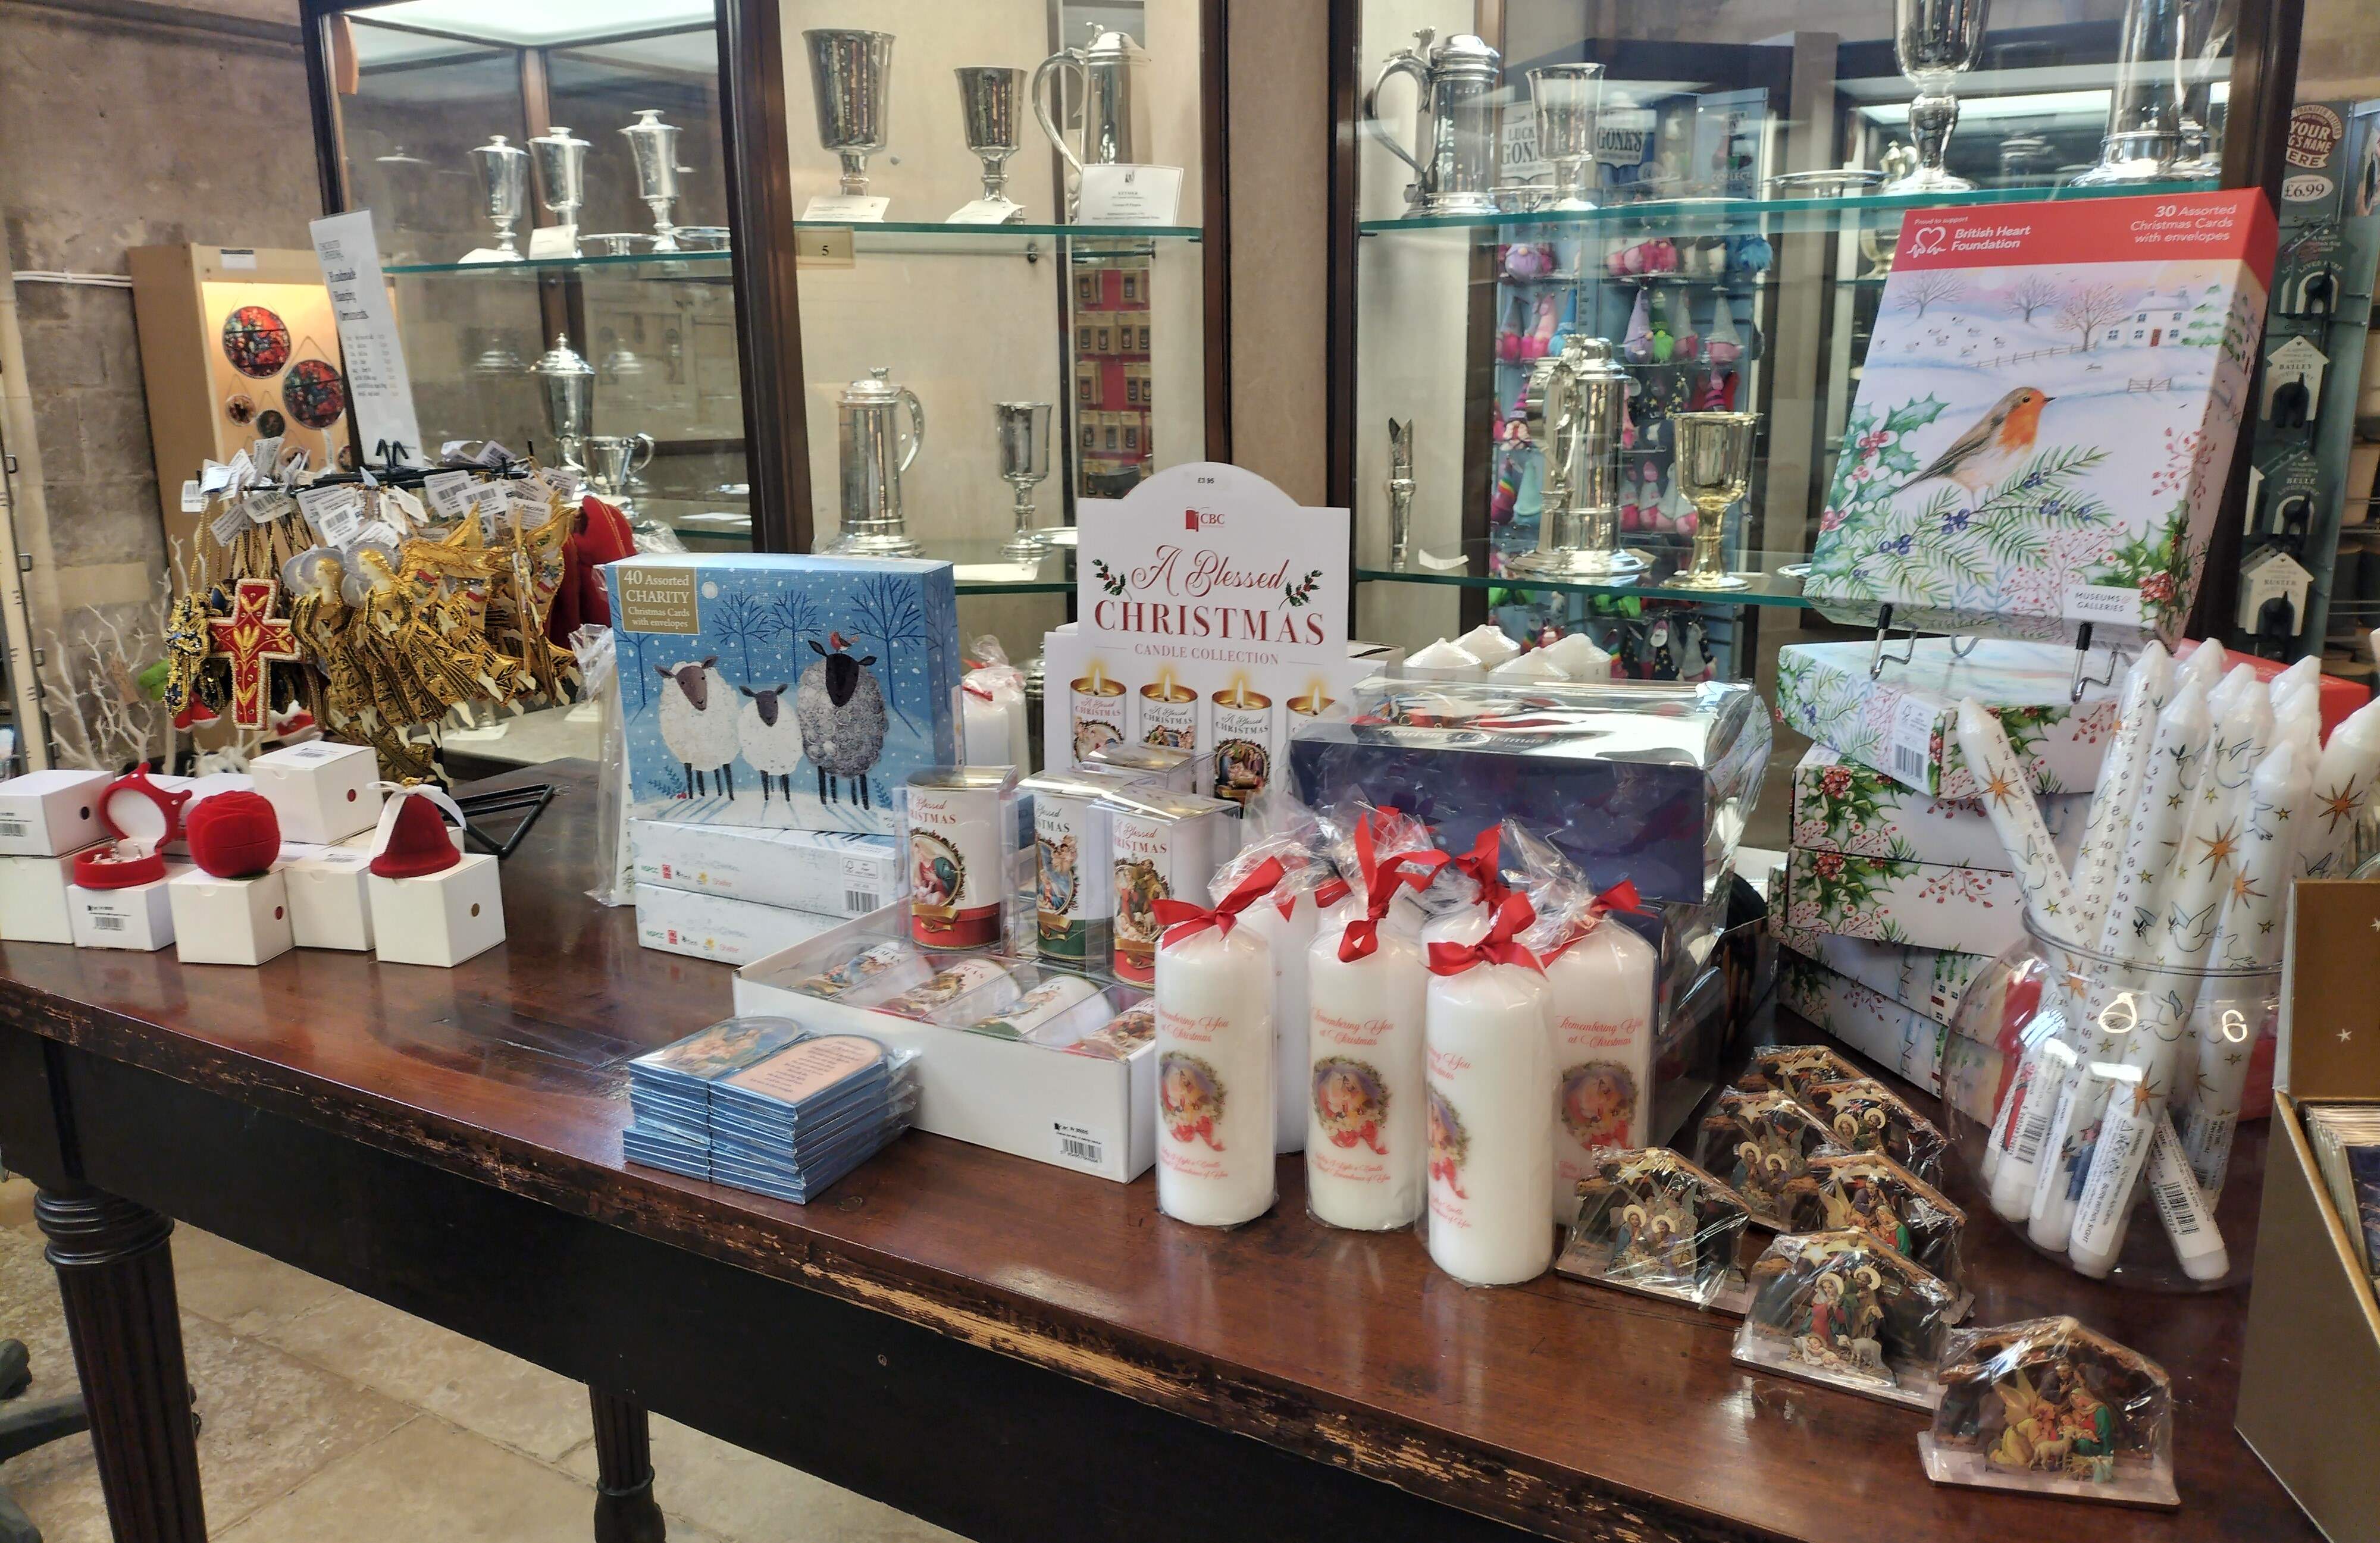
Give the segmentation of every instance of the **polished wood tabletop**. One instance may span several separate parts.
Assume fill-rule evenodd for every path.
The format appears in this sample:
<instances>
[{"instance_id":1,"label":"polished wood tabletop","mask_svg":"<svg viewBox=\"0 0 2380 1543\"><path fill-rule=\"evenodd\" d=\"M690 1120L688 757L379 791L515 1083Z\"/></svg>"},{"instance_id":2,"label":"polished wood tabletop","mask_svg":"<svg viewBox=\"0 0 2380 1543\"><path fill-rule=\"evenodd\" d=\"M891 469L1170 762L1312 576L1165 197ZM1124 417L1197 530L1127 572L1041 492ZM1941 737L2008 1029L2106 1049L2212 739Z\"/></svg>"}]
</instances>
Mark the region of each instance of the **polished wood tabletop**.
<instances>
[{"instance_id":1,"label":"polished wood tabletop","mask_svg":"<svg viewBox=\"0 0 2380 1543\"><path fill-rule=\"evenodd\" d=\"M0 946L0 1027L24 1030L653 1240L759 1272L1478 1514L1560 1537L1776 1537L1837 1542L2089 1536L2095 1540L2313 1537L2313 1531L2231 1428L2245 1294L2155 1298L2085 1282L2035 1259L1975 1205L1968 1254L1981 1324L2069 1311L2165 1365L2175 1380L2179 1511L2137 1511L1931 1485L1919 1465L1920 1414L1828 1389L1748 1372L1730 1361L1735 1320L1549 1275L1519 1289L1466 1289L1433 1268L1415 1236L1335 1232L1305 1214L1300 1159L1282 1160L1277 1209L1233 1232L1196 1229L1159 1215L1149 1177L1125 1186L913 1132L806 1209L624 1163L626 1060L729 1012L728 969L638 946L630 913L589 900L599 810L588 767L563 762L502 779L552 778L563 791L504 870L509 942L455 970L391 966L349 954L297 950L260 969L182 966L173 957L15 944Z\"/></svg>"}]
</instances>

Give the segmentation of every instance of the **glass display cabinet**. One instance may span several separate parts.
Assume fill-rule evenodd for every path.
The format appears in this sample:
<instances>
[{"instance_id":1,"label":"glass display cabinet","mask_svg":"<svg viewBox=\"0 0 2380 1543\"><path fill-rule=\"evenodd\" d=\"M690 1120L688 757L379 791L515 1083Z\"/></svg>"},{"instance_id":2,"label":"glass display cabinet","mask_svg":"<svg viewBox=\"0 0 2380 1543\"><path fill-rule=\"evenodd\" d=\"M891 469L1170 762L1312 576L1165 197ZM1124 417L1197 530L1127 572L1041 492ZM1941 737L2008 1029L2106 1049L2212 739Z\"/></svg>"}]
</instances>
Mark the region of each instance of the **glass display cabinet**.
<instances>
[{"instance_id":1,"label":"glass display cabinet","mask_svg":"<svg viewBox=\"0 0 2380 1543\"><path fill-rule=\"evenodd\" d=\"M918 553L953 560L965 596L1045 595L1038 606L973 605L966 628L1000 631L1021 658L1063 614L1075 500L1116 496L1157 468L1227 454L1220 0L610 0L601 5L552 0L305 0L327 207L373 210L426 440L492 439L584 465L597 488L627 496L646 535L691 548Z\"/></svg>"},{"instance_id":2,"label":"glass display cabinet","mask_svg":"<svg viewBox=\"0 0 2380 1543\"><path fill-rule=\"evenodd\" d=\"M1587 629L1637 677L1754 679L1781 636L1805 626L1800 567L1810 552L1906 211L2277 184L2297 36L2289 0L2093 0L1988 13L1985 0L1870 0L1825 11L1768 0L1722 7L1580 6L1545 0L1334 0L1334 98L1342 107L1335 160L1330 494L1356 509L1359 633L1416 646L1493 617L1513 634ZM1752 423L1694 420L1703 414L1755 414Z\"/></svg>"}]
</instances>

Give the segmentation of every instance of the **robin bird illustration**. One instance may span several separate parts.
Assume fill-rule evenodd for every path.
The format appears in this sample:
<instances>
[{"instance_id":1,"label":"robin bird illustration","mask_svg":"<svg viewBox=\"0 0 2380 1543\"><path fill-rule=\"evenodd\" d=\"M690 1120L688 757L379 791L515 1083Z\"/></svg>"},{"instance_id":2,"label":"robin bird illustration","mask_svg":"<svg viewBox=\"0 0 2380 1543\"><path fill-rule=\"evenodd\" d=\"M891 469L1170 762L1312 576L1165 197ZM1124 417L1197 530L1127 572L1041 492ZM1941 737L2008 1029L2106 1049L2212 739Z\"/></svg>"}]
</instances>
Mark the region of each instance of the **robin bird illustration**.
<instances>
[{"instance_id":1,"label":"robin bird illustration","mask_svg":"<svg viewBox=\"0 0 2380 1543\"><path fill-rule=\"evenodd\" d=\"M2053 398L2029 385L2010 391L1927 466L1901 486L1903 489L1937 478L1952 481L1979 499L2029 455L2035 442L2042 410Z\"/></svg>"}]
</instances>

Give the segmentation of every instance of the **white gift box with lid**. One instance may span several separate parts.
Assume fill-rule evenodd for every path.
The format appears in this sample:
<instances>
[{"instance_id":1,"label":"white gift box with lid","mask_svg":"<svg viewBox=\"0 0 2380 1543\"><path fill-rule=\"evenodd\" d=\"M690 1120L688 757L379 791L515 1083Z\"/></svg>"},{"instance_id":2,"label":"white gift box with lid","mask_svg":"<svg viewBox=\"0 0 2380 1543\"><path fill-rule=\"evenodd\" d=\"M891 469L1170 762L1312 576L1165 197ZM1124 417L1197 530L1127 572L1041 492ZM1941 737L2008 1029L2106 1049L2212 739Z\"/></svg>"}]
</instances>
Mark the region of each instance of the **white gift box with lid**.
<instances>
[{"instance_id":1,"label":"white gift box with lid","mask_svg":"<svg viewBox=\"0 0 2380 1543\"><path fill-rule=\"evenodd\" d=\"M285 862L280 871L286 878L293 934L297 947L370 952L374 945L369 882L368 854L358 850L322 849Z\"/></svg>"},{"instance_id":2,"label":"white gift box with lid","mask_svg":"<svg viewBox=\"0 0 2380 1543\"><path fill-rule=\"evenodd\" d=\"M225 879L194 868L167 881L177 958L184 963L261 965L295 946L286 880L278 867L261 875Z\"/></svg>"},{"instance_id":3,"label":"white gift box with lid","mask_svg":"<svg viewBox=\"0 0 2380 1543\"><path fill-rule=\"evenodd\" d=\"M318 741L283 748L255 758L249 766L254 788L273 803L285 840L325 845L373 826L382 802L376 753L368 747Z\"/></svg>"},{"instance_id":4,"label":"white gift box with lid","mask_svg":"<svg viewBox=\"0 0 2380 1543\"><path fill-rule=\"evenodd\" d=\"M68 886L67 898L72 940L77 947L120 949L152 952L174 946L176 937L169 894L170 879L159 879L127 887Z\"/></svg>"},{"instance_id":5,"label":"white gift box with lid","mask_svg":"<svg viewBox=\"0 0 2380 1543\"><path fill-rule=\"evenodd\" d=\"M114 778L104 771L44 770L29 773L0 782L0 856L55 856L79 850L109 836L101 820L100 798Z\"/></svg>"},{"instance_id":6,"label":"white gift box with lid","mask_svg":"<svg viewBox=\"0 0 2380 1543\"><path fill-rule=\"evenodd\" d=\"M454 967L503 942L505 935L498 859L486 853L468 853L454 866L425 875L394 878L370 874L368 883L375 953L380 962Z\"/></svg>"},{"instance_id":7,"label":"white gift box with lid","mask_svg":"<svg viewBox=\"0 0 2380 1543\"><path fill-rule=\"evenodd\" d=\"M63 944L74 942L67 892L72 885L75 852L57 856L35 855L0 857L0 940Z\"/></svg>"}]
</instances>

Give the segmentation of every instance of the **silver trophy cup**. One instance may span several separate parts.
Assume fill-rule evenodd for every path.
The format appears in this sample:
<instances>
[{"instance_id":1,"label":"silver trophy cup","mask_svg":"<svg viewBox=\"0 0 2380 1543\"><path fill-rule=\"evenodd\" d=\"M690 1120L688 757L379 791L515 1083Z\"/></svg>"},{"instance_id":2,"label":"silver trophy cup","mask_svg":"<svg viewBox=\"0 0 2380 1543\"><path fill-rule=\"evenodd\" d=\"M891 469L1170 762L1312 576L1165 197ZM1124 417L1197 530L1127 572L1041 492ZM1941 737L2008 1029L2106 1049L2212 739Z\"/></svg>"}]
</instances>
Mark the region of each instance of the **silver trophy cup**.
<instances>
[{"instance_id":1,"label":"silver trophy cup","mask_svg":"<svg viewBox=\"0 0 2380 1543\"><path fill-rule=\"evenodd\" d=\"M569 257L579 256L575 231L585 197L585 157L589 147L588 141L575 138L566 127L554 126L545 134L528 141L533 157L543 206L553 216L557 224L575 228Z\"/></svg>"},{"instance_id":2,"label":"silver trophy cup","mask_svg":"<svg viewBox=\"0 0 2380 1543\"><path fill-rule=\"evenodd\" d=\"M483 211L495 229L498 255L504 259L519 260L515 229L528 211L528 154L503 135L494 135L488 144L473 149L469 153L480 185Z\"/></svg>"},{"instance_id":3,"label":"silver trophy cup","mask_svg":"<svg viewBox=\"0 0 2380 1543\"><path fill-rule=\"evenodd\" d=\"M584 442L592 430L592 397L596 373L592 366L571 346L567 332L558 333L554 344L529 369L538 380L545 418L566 467L585 469L581 457Z\"/></svg>"},{"instance_id":4,"label":"silver trophy cup","mask_svg":"<svg viewBox=\"0 0 2380 1543\"><path fill-rule=\"evenodd\" d=\"M1003 402L993 404L1002 476L1014 489L1014 535L1001 549L1003 556L1015 561L1038 560L1047 550L1047 543L1034 528L1037 516L1033 488L1049 476L1051 404L1044 402Z\"/></svg>"},{"instance_id":5,"label":"silver trophy cup","mask_svg":"<svg viewBox=\"0 0 2380 1543\"><path fill-rule=\"evenodd\" d=\"M822 148L841 157L841 191L848 196L867 194L867 157L886 145L889 116L889 67L894 38L891 33L852 29L811 29L803 33L810 63L818 131Z\"/></svg>"},{"instance_id":6,"label":"silver trophy cup","mask_svg":"<svg viewBox=\"0 0 2380 1543\"><path fill-rule=\"evenodd\" d=\"M1021 148L1018 109L1025 90L1026 72L1020 68L999 66L960 66L953 70L960 94L963 126L968 149L978 156L982 163L983 189L980 202L1006 211L998 223L1021 223L1025 211L1005 196L1006 161Z\"/></svg>"},{"instance_id":7,"label":"silver trophy cup","mask_svg":"<svg viewBox=\"0 0 2380 1543\"><path fill-rule=\"evenodd\" d=\"M627 436L589 436L581 441L587 471L597 493L627 513L632 508L626 492L632 477L651 461L657 444L650 434L638 433Z\"/></svg>"},{"instance_id":8,"label":"silver trophy cup","mask_svg":"<svg viewBox=\"0 0 2380 1543\"><path fill-rule=\"evenodd\" d=\"M1896 0L1895 50L1900 67L1918 91L1910 108L1909 127L1918 158L1913 171L1884 186L1888 195L1967 191L1972 183L1947 171L1944 160L1948 140L1958 120L1959 107L1951 90L1957 76L1972 68L1977 60L1986 25L1989 0Z\"/></svg>"},{"instance_id":9,"label":"silver trophy cup","mask_svg":"<svg viewBox=\"0 0 2380 1543\"><path fill-rule=\"evenodd\" d=\"M651 249L656 252L674 252L680 249L674 220L674 206L678 194L677 142L680 129L660 121L660 110L638 110L637 122L618 131L629 140L639 186L639 195L653 217L655 232Z\"/></svg>"},{"instance_id":10,"label":"silver trophy cup","mask_svg":"<svg viewBox=\"0 0 2380 1543\"><path fill-rule=\"evenodd\" d=\"M1583 211L1596 208L1590 195L1595 135L1604 76L1602 64L1571 64L1537 67L1527 72L1536 128L1538 155L1555 167L1555 199L1550 207L1555 211Z\"/></svg>"}]
</instances>

